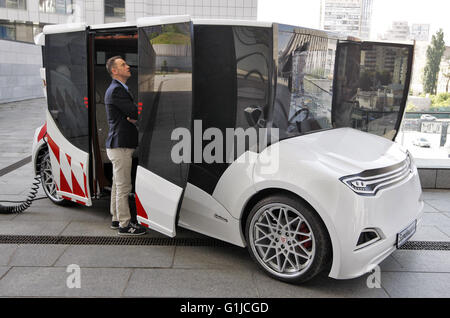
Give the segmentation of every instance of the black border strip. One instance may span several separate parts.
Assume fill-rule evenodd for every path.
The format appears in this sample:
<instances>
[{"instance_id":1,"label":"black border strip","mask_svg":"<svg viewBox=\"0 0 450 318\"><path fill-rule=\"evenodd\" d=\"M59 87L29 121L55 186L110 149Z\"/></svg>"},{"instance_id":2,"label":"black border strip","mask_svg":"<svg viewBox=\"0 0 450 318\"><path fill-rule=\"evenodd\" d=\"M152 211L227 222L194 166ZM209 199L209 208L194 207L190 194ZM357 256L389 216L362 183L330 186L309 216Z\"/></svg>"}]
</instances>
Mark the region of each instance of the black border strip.
<instances>
[{"instance_id":1,"label":"black border strip","mask_svg":"<svg viewBox=\"0 0 450 318\"><path fill-rule=\"evenodd\" d=\"M4 168L0 170L0 177L1 177L15 170L20 168L25 165L31 162L32 157L31 155L27 157Z\"/></svg>"}]
</instances>

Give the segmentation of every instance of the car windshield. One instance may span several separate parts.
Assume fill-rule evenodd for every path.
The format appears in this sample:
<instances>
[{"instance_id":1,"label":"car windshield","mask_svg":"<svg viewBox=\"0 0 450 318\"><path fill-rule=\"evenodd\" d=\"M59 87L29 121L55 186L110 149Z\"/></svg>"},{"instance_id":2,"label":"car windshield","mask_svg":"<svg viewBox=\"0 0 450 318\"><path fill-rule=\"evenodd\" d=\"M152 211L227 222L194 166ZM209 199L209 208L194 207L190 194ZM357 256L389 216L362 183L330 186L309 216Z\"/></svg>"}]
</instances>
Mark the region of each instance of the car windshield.
<instances>
[{"instance_id":1,"label":"car windshield","mask_svg":"<svg viewBox=\"0 0 450 318\"><path fill-rule=\"evenodd\" d=\"M326 37L321 33L317 33L287 26L280 25L278 35L278 64L273 126L279 129L280 139L287 138L319 130L332 128L331 122L332 90L334 66L334 59L337 41Z\"/></svg>"}]
</instances>

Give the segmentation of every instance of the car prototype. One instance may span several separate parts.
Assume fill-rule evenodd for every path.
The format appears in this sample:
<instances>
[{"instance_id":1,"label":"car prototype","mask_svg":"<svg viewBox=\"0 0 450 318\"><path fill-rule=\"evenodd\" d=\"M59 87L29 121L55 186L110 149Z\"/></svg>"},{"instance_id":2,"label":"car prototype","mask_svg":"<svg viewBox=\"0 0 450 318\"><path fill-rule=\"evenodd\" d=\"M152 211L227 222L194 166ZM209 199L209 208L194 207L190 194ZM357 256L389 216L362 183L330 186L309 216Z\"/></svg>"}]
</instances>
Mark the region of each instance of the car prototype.
<instances>
[{"instance_id":1,"label":"car prototype","mask_svg":"<svg viewBox=\"0 0 450 318\"><path fill-rule=\"evenodd\" d=\"M107 58L121 54L131 67L132 76L127 83L136 100L139 113L139 146L133 158L133 180L138 222L142 225L171 237L176 236L178 226L247 248L254 261L270 276L293 284L307 281L325 269L333 279L350 279L367 273L409 239L414 233L422 212L421 187L416 167L410 154L394 141L404 112L411 73L413 45L358 41L354 38L343 38L329 32L273 23L224 20L193 20L188 16L140 18L136 24L126 23L87 26L83 24L54 25L46 26L36 42L43 46L44 68L41 75L45 81L48 106L46 123L36 131L33 149L33 161L36 173L41 173L45 192L54 203L61 204L69 201L88 206L111 185L111 163L106 156L105 141L108 129L103 98L111 79L105 68ZM244 147L229 146L240 132L253 130L263 136L257 140L245 136ZM184 142L176 132L181 130L192 134L191 142ZM182 140L187 146L183 152L178 148ZM174 149L184 160L174 160ZM220 136L225 136L227 143L220 143Z\"/></svg>"}]
</instances>

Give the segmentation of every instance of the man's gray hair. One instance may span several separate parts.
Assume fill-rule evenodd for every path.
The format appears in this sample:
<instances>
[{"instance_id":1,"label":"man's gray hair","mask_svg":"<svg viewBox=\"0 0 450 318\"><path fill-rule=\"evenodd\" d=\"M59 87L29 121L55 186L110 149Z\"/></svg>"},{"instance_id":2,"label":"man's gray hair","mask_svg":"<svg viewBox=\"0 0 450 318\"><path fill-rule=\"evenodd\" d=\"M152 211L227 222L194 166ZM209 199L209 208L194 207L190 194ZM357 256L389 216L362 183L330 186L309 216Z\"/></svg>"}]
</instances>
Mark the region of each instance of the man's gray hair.
<instances>
[{"instance_id":1,"label":"man's gray hair","mask_svg":"<svg viewBox=\"0 0 450 318\"><path fill-rule=\"evenodd\" d=\"M122 57L120 56L114 56L110 58L109 58L106 63L106 68L108 72L111 76L113 75L112 72L112 68L114 67L116 59L122 59Z\"/></svg>"}]
</instances>

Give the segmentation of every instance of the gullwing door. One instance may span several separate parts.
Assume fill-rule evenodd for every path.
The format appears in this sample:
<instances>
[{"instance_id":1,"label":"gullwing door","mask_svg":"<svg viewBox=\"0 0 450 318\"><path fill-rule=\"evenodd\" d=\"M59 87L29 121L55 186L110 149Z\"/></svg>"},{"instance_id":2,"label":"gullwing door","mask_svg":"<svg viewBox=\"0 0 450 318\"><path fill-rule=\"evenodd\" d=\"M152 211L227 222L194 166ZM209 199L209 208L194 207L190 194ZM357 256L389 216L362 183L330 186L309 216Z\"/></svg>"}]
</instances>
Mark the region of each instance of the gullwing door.
<instances>
[{"instance_id":1,"label":"gullwing door","mask_svg":"<svg viewBox=\"0 0 450 318\"><path fill-rule=\"evenodd\" d=\"M136 178L136 204L139 223L171 237L176 235L176 225L183 195L187 183L190 155L190 149L183 149L184 153L180 153L175 146L179 145L178 132L191 133L192 103L192 63L191 44L192 24L189 17L173 17L171 18L144 18L138 20L139 88L138 106L139 112L139 162ZM190 148L190 141L186 145ZM184 154L185 161L181 160Z\"/></svg>"},{"instance_id":2,"label":"gullwing door","mask_svg":"<svg viewBox=\"0 0 450 318\"><path fill-rule=\"evenodd\" d=\"M333 127L350 127L378 135L394 140L399 130L405 109L410 83L413 54L413 45L387 43L345 41L338 44L336 63L332 117Z\"/></svg>"},{"instance_id":3,"label":"gullwing door","mask_svg":"<svg viewBox=\"0 0 450 318\"><path fill-rule=\"evenodd\" d=\"M87 61L88 55L87 41L88 37L86 26L82 24L72 24L70 25L56 25L44 27L45 41L45 60L48 108L47 115L47 139L53 174L58 194L66 199L85 205L91 206L91 197L89 189L89 136L88 65Z\"/></svg>"}]
</instances>

